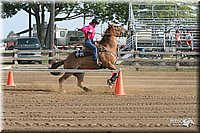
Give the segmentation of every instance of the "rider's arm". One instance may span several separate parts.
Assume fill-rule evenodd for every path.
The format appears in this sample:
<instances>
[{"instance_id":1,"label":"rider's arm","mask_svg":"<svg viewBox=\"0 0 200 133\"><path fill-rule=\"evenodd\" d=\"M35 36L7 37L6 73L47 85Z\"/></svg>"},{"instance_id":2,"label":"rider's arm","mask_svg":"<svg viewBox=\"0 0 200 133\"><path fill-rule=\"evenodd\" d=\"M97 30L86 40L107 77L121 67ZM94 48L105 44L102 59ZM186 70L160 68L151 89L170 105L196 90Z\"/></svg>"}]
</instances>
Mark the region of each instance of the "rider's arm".
<instances>
[{"instance_id":1,"label":"rider's arm","mask_svg":"<svg viewBox=\"0 0 200 133\"><path fill-rule=\"evenodd\" d=\"M87 25L89 26L84 26L81 30L82 32L87 33L93 33L93 29L91 25Z\"/></svg>"},{"instance_id":2,"label":"rider's arm","mask_svg":"<svg viewBox=\"0 0 200 133\"><path fill-rule=\"evenodd\" d=\"M81 30L85 35L86 38L93 39L94 37L95 32L94 31L92 27L90 26L86 26L81 29Z\"/></svg>"},{"instance_id":3,"label":"rider's arm","mask_svg":"<svg viewBox=\"0 0 200 133\"><path fill-rule=\"evenodd\" d=\"M88 26L84 26L86 27L81 28L81 31L85 33L88 33L89 29L88 30Z\"/></svg>"}]
</instances>

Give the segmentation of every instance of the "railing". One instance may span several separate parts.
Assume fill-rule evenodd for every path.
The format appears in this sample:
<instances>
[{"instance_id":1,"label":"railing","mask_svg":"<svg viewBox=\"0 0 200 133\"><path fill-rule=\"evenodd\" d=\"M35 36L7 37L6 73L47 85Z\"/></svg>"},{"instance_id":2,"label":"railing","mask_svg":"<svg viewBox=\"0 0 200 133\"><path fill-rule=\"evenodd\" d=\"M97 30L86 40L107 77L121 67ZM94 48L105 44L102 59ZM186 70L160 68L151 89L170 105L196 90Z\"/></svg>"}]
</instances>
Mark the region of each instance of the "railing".
<instances>
[{"instance_id":1,"label":"railing","mask_svg":"<svg viewBox=\"0 0 200 133\"><path fill-rule=\"evenodd\" d=\"M147 46L148 48L148 44L151 44L151 46L163 46L165 50L166 44L166 37L165 39L166 33L163 34L159 33L154 33L143 31L145 32L139 32L135 34L134 35L127 39L127 46L123 48L125 49L134 44L134 48L142 47L146 47ZM193 37L192 42L192 50L193 48L194 47L199 47L199 35L197 35L193 34L192 37ZM186 39L184 39L184 35L188 35L186 33L185 34L181 34L181 39L182 43L181 45L182 47L186 47L187 46L186 41ZM174 33L170 34L172 35L172 46L173 46L177 45L174 43L176 42L175 35ZM145 33L147 34L144 34Z\"/></svg>"},{"instance_id":2,"label":"railing","mask_svg":"<svg viewBox=\"0 0 200 133\"><path fill-rule=\"evenodd\" d=\"M121 61L126 62L134 62L136 63L136 67L141 62L170 62L175 63L176 68L177 67L183 62L194 63L198 63L199 53L200 52L189 52L191 51L185 52L181 51L163 52L154 51L150 52L132 51L123 51L125 52L120 52L118 53L119 55L124 54L129 54L133 55L128 58L123 58L120 56L118 57L117 61L123 60ZM13 62L17 65L17 61L20 60L49 60L64 59L71 53L76 50L59 50L55 49L57 50L39 50L42 54L42 56L38 58L21 58L14 56L4 56L0 57L0 58L2 61L2 63L7 60L15 61ZM11 55L15 55L21 50L4 50L6 51L1 51L2 54L9 53L13 54ZM53 57L49 57L49 54L47 53L54 53L54 55ZM35 50L27 50L27 52L32 52ZM38 52L38 50L36 51ZM24 53L24 50L23 51ZM183 57L185 58L182 58Z\"/></svg>"},{"instance_id":3,"label":"railing","mask_svg":"<svg viewBox=\"0 0 200 133\"><path fill-rule=\"evenodd\" d=\"M53 50L4 50L0 51L0 52L2 56L0 58L2 62L2 63L6 61L11 61L15 64L18 64L18 61L29 61L36 60L40 61L49 60L59 59L60 57L58 56L62 53L69 54L73 52L75 50L63 50L55 49ZM22 53L28 52L26 53L31 52L41 52L41 56L39 57L28 57L22 58L24 57L18 57L18 53L21 53L19 52L24 52ZM54 56L52 57L49 56L50 53L53 53Z\"/></svg>"}]
</instances>

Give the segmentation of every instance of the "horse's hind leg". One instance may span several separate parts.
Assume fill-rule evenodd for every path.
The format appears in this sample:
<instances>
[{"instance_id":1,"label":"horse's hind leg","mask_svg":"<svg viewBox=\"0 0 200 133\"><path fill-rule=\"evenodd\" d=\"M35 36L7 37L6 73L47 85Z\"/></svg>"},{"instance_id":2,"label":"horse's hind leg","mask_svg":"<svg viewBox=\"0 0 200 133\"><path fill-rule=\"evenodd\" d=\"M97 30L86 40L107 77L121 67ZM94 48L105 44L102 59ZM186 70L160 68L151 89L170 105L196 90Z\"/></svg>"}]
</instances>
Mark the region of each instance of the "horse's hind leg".
<instances>
[{"instance_id":1,"label":"horse's hind leg","mask_svg":"<svg viewBox=\"0 0 200 133\"><path fill-rule=\"evenodd\" d=\"M59 79L59 88L61 92L63 90L63 92L65 92L63 89L62 87L62 83L74 73L69 73L65 72L63 76L60 78Z\"/></svg>"},{"instance_id":2,"label":"horse's hind leg","mask_svg":"<svg viewBox=\"0 0 200 133\"><path fill-rule=\"evenodd\" d=\"M83 84L84 74L86 73L75 73L73 74L76 78L77 76L77 86L81 88L85 91L91 91L91 90L81 84Z\"/></svg>"}]
</instances>

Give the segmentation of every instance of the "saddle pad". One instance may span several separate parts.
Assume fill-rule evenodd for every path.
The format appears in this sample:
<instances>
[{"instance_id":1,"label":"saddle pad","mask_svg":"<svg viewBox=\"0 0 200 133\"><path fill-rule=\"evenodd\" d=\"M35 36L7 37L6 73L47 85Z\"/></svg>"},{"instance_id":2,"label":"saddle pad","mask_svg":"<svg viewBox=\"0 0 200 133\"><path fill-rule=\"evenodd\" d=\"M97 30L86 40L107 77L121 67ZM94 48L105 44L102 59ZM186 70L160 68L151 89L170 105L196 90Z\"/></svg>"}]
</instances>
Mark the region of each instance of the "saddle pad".
<instances>
[{"instance_id":1,"label":"saddle pad","mask_svg":"<svg viewBox=\"0 0 200 133\"><path fill-rule=\"evenodd\" d=\"M75 53L76 58L82 57L91 56L92 54L92 52L80 50L76 50Z\"/></svg>"}]
</instances>

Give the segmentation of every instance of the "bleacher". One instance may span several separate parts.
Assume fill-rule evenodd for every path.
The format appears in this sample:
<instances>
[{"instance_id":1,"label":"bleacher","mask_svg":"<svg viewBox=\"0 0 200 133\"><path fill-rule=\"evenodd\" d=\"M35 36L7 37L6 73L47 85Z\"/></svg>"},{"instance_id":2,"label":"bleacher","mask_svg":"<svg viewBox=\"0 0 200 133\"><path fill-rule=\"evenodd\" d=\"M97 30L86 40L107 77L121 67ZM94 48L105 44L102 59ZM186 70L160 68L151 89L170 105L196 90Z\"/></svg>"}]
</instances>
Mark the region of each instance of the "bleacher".
<instances>
[{"instance_id":1,"label":"bleacher","mask_svg":"<svg viewBox=\"0 0 200 133\"><path fill-rule=\"evenodd\" d=\"M179 9L177 4L171 4L169 5L174 6L174 10L165 10L161 9L159 10L155 8L157 7L162 8L160 7L167 5L165 4L143 4L146 8L151 6L151 10L141 9L140 8L141 12L137 10L133 10L133 13L135 18L135 22L136 34L133 35L134 44L128 46L130 46L130 47L126 49L130 49L134 47L134 49L142 48L147 49L163 49L165 33L170 29L173 37L172 41L172 45L171 47L178 49L183 49L190 50L186 44L185 38L186 32L188 29L193 35L193 48L194 50L200 48L199 44L200 45L198 41L200 37L199 36L198 26L197 21L197 14L195 10L187 10ZM175 31L178 27L181 32L182 38L182 48L176 47L175 40ZM187 18L181 17L180 16L176 17L177 13L182 13L184 12L194 14ZM164 17L158 17L156 16L157 12L169 12L171 15ZM146 13L147 14L148 13L152 15L148 18L145 18L141 17L141 16ZM164 47L168 49L166 46Z\"/></svg>"}]
</instances>

